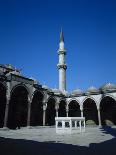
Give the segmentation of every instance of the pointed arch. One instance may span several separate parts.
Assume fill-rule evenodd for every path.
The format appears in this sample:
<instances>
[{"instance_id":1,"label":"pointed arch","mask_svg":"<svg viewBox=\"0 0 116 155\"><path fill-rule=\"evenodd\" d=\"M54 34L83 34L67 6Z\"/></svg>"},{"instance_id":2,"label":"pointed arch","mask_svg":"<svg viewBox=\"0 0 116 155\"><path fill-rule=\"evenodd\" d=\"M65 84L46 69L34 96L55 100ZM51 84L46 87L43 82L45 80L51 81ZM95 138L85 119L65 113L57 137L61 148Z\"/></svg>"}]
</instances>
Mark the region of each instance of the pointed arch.
<instances>
[{"instance_id":1,"label":"pointed arch","mask_svg":"<svg viewBox=\"0 0 116 155\"><path fill-rule=\"evenodd\" d=\"M25 84L21 83L22 84L18 84L13 87L10 94L12 97L12 92L13 94L14 90L16 90L16 88L22 87L26 90L28 95L30 95L30 93L29 89Z\"/></svg>"},{"instance_id":2,"label":"pointed arch","mask_svg":"<svg viewBox=\"0 0 116 155\"><path fill-rule=\"evenodd\" d=\"M94 101L97 107L97 102L95 98L91 96L87 96L87 98L86 96L82 102L82 106L84 102L88 99L90 99Z\"/></svg>"},{"instance_id":3,"label":"pointed arch","mask_svg":"<svg viewBox=\"0 0 116 155\"><path fill-rule=\"evenodd\" d=\"M28 97L29 93L27 87L24 86L26 85L17 85L14 87L13 88L11 92L11 98L9 104L9 110L8 123L8 127L12 129L15 129L17 127L27 126L27 120L28 104Z\"/></svg>"},{"instance_id":4,"label":"pointed arch","mask_svg":"<svg viewBox=\"0 0 116 155\"><path fill-rule=\"evenodd\" d=\"M46 125L52 126L50 125L55 125L55 120L56 112L55 107L56 103L56 99L53 97L49 97L47 101L47 105L46 114Z\"/></svg>"},{"instance_id":5,"label":"pointed arch","mask_svg":"<svg viewBox=\"0 0 116 155\"><path fill-rule=\"evenodd\" d=\"M69 114L68 112L69 117L81 117L81 112L79 102L78 104L77 100L74 99L70 100L70 101L68 105L69 109Z\"/></svg>"},{"instance_id":6,"label":"pointed arch","mask_svg":"<svg viewBox=\"0 0 116 155\"><path fill-rule=\"evenodd\" d=\"M100 104L101 118L101 124L104 126L105 125L109 126L116 125L116 102L115 98L108 94L109 95L104 96L101 100Z\"/></svg>"},{"instance_id":7,"label":"pointed arch","mask_svg":"<svg viewBox=\"0 0 116 155\"><path fill-rule=\"evenodd\" d=\"M83 114L85 118L86 124L86 125L90 125L95 126L93 125L98 125L98 116L97 107L95 99L91 98L92 97L88 97L84 99L86 100L83 101Z\"/></svg>"},{"instance_id":8,"label":"pointed arch","mask_svg":"<svg viewBox=\"0 0 116 155\"><path fill-rule=\"evenodd\" d=\"M66 117L66 101L64 100L60 100L59 105L58 116L61 117Z\"/></svg>"},{"instance_id":9,"label":"pointed arch","mask_svg":"<svg viewBox=\"0 0 116 155\"><path fill-rule=\"evenodd\" d=\"M5 85L1 82L0 83L0 128L2 128L4 123L5 110L6 104L6 89Z\"/></svg>"},{"instance_id":10,"label":"pointed arch","mask_svg":"<svg viewBox=\"0 0 116 155\"><path fill-rule=\"evenodd\" d=\"M80 106L80 102L77 98L73 97L75 98L71 98L67 103L69 105L71 101L76 101Z\"/></svg>"},{"instance_id":11,"label":"pointed arch","mask_svg":"<svg viewBox=\"0 0 116 155\"><path fill-rule=\"evenodd\" d=\"M42 92L38 90L34 92L32 101L31 106L31 126L41 126L43 123L43 100L44 96Z\"/></svg>"}]
</instances>

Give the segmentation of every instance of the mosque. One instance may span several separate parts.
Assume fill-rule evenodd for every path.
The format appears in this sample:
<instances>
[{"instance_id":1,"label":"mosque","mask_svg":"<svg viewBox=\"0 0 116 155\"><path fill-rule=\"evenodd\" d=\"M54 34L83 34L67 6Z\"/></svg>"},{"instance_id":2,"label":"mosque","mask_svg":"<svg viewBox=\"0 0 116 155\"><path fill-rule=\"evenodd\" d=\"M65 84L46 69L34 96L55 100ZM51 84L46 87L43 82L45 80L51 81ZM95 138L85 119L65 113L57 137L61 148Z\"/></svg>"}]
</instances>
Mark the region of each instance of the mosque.
<instances>
[{"instance_id":1,"label":"mosque","mask_svg":"<svg viewBox=\"0 0 116 155\"><path fill-rule=\"evenodd\" d=\"M93 86L89 88L84 92L79 89L72 91L72 93L68 93L66 90L66 72L67 66L65 62L65 58L66 52L64 45L64 37L63 32L61 29L59 47L58 51L59 61L57 65L59 73L59 89L50 89L45 85L41 85L36 79L28 78L22 75L21 71L15 68L11 65L0 65L0 128L7 128L14 129L18 126L23 127L28 126L26 127L35 126L51 126L55 124L55 117L75 117L84 116L86 120L86 125L95 126L100 126L107 125L109 126L116 125L116 85L111 83L107 83L98 89Z\"/></svg>"}]
</instances>

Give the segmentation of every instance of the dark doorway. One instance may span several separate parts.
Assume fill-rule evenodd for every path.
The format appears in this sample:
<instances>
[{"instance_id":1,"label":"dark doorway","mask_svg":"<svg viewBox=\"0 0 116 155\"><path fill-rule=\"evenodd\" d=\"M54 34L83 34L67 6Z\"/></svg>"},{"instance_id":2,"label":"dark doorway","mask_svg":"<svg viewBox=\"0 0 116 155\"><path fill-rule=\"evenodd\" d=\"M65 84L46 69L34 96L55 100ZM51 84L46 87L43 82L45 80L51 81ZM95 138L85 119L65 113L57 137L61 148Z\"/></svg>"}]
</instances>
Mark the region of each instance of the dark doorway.
<instances>
[{"instance_id":1,"label":"dark doorway","mask_svg":"<svg viewBox=\"0 0 116 155\"><path fill-rule=\"evenodd\" d=\"M95 101L90 98L89 98L85 100L83 104L83 114L84 116L86 121L86 125L98 125L98 116L97 107Z\"/></svg>"},{"instance_id":2,"label":"dark doorway","mask_svg":"<svg viewBox=\"0 0 116 155\"><path fill-rule=\"evenodd\" d=\"M9 128L14 129L18 127L18 128L22 127L27 126L27 120L28 104L28 93L25 87L23 86L19 86L15 88L12 93L11 98L9 105L9 110L8 125Z\"/></svg>"},{"instance_id":3,"label":"dark doorway","mask_svg":"<svg viewBox=\"0 0 116 155\"><path fill-rule=\"evenodd\" d=\"M43 94L41 92L37 91L36 92L35 94L34 94L31 106L31 126L39 126L43 125L43 102L42 104L43 98Z\"/></svg>"},{"instance_id":4,"label":"dark doorway","mask_svg":"<svg viewBox=\"0 0 116 155\"><path fill-rule=\"evenodd\" d=\"M66 102L63 100L61 100L59 104L58 116L61 117L66 117Z\"/></svg>"},{"instance_id":5,"label":"dark doorway","mask_svg":"<svg viewBox=\"0 0 116 155\"><path fill-rule=\"evenodd\" d=\"M69 104L69 117L81 117L81 115L80 106L78 102L74 100L72 100Z\"/></svg>"},{"instance_id":6,"label":"dark doorway","mask_svg":"<svg viewBox=\"0 0 116 155\"><path fill-rule=\"evenodd\" d=\"M46 125L52 126L50 125L55 125L55 118L56 114L55 105L55 99L53 98L49 98L48 102L47 103L46 116Z\"/></svg>"},{"instance_id":7,"label":"dark doorway","mask_svg":"<svg viewBox=\"0 0 116 155\"><path fill-rule=\"evenodd\" d=\"M101 100L100 107L101 117L101 121L102 125L113 126L111 125L116 125L116 101L111 97L107 97L109 96L105 97Z\"/></svg>"},{"instance_id":8,"label":"dark doorway","mask_svg":"<svg viewBox=\"0 0 116 155\"><path fill-rule=\"evenodd\" d=\"M0 128L2 128L4 124L5 108L6 106L6 90L5 86L1 83L0 84Z\"/></svg>"}]
</instances>

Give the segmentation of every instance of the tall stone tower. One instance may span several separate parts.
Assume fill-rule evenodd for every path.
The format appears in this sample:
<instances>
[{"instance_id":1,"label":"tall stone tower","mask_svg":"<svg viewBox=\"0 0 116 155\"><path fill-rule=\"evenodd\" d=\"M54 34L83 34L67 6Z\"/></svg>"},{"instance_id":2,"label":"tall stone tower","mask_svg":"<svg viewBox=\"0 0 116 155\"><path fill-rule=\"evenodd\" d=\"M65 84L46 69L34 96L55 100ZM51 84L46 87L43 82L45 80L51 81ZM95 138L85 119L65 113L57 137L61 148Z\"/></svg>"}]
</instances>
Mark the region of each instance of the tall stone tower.
<instances>
[{"instance_id":1,"label":"tall stone tower","mask_svg":"<svg viewBox=\"0 0 116 155\"><path fill-rule=\"evenodd\" d=\"M64 91L66 90L66 72L67 66L65 62L65 59L66 51L64 47L64 37L62 29L61 28L60 39L59 48L58 52L59 58L59 62L57 66L59 71L59 90Z\"/></svg>"}]
</instances>

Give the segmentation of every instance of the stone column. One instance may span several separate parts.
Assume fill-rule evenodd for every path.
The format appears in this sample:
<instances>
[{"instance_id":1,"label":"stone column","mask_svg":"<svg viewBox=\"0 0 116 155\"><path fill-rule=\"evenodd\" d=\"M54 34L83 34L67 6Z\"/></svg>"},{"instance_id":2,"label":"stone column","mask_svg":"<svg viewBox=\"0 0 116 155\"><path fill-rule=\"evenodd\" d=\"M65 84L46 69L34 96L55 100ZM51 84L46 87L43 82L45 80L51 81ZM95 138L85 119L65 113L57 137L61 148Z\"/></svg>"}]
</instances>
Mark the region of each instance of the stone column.
<instances>
[{"instance_id":1,"label":"stone column","mask_svg":"<svg viewBox=\"0 0 116 155\"><path fill-rule=\"evenodd\" d=\"M81 117L83 117L83 106L80 106L81 113Z\"/></svg>"},{"instance_id":2,"label":"stone column","mask_svg":"<svg viewBox=\"0 0 116 155\"><path fill-rule=\"evenodd\" d=\"M30 127L31 123L30 125L31 112L31 106L32 98L28 96L28 109L27 122L27 127Z\"/></svg>"},{"instance_id":3,"label":"stone column","mask_svg":"<svg viewBox=\"0 0 116 155\"><path fill-rule=\"evenodd\" d=\"M81 109L81 117L83 117L83 109Z\"/></svg>"},{"instance_id":4,"label":"stone column","mask_svg":"<svg viewBox=\"0 0 116 155\"><path fill-rule=\"evenodd\" d=\"M97 106L98 116L99 128L101 125L101 116L100 111L100 107L98 107Z\"/></svg>"},{"instance_id":5,"label":"stone column","mask_svg":"<svg viewBox=\"0 0 116 155\"><path fill-rule=\"evenodd\" d=\"M10 95L10 82L7 82L7 86L6 97L6 102L5 113L4 120L4 124L3 128L7 128L8 118L9 107Z\"/></svg>"},{"instance_id":6,"label":"stone column","mask_svg":"<svg viewBox=\"0 0 116 155\"><path fill-rule=\"evenodd\" d=\"M57 103L55 106L56 113L56 117L58 117L58 113L59 105Z\"/></svg>"},{"instance_id":7,"label":"stone column","mask_svg":"<svg viewBox=\"0 0 116 155\"><path fill-rule=\"evenodd\" d=\"M47 107L45 102L43 105L43 126L45 126L46 118L46 109Z\"/></svg>"},{"instance_id":8,"label":"stone column","mask_svg":"<svg viewBox=\"0 0 116 155\"><path fill-rule=\"evenodd\" d=\"M7 128L8 118L9 106L10 97L7 96L6 99L6 103L5 112L4 123L4 127L2 128Z\"/></svg>"},{"instance_id":9,"label":"stone column","mask_svg":"<svg viewBox=\"0 0 116 155\"><path fill-rule=\"evenodd\" d=\"M66 117L68 117L69 108L67 104L66 107Z\"/></svg>"}]
</instances>

